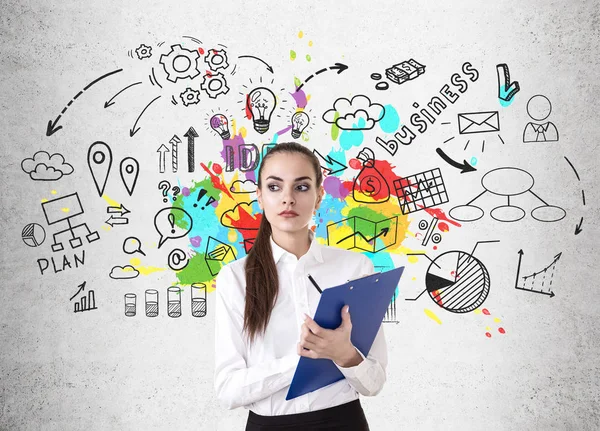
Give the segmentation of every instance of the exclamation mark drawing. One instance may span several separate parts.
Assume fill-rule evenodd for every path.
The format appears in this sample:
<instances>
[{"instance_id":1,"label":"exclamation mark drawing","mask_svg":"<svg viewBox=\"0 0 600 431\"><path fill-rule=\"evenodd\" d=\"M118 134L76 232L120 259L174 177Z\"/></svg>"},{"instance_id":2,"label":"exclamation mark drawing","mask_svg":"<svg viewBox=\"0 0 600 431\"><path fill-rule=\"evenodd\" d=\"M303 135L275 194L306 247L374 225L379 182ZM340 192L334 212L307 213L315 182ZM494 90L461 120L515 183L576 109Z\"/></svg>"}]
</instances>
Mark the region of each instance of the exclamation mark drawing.
<instances>
[{"instance_id":1,"label":"exclamation mark drawing","mask_svg":"<svg viewBox=\"0 0 600 431\"><path fill-rule=\"evenodd\" d=\"M198 207L200 201L204 196L208 192L204 189L201 189L198 194L197 201L197 202L193 204L194 207ZM200 208L203 210L207 207L213 202L216 200L212 197L210 195L205 205Z\"/></svg>"}]
</instances>

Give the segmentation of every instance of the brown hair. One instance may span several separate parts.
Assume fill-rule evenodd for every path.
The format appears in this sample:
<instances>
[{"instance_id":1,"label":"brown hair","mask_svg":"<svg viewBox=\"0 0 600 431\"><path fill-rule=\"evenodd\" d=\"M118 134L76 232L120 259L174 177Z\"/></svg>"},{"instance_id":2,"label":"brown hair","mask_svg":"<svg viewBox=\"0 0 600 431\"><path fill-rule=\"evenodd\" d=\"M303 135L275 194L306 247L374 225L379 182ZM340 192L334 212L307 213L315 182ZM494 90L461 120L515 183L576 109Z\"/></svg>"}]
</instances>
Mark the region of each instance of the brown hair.
<instances>
[{"instance_id":1,"label":"brown hair","mask_svg":"<svg viewBox=\"0 0 600 431\"><path fill-rule=\"evenodd\" d=\"M244 321L243 330L246 334L251 344L259 334L264 334L279 293L279 283L277 269L272 254L272 249L270 241L270 236L272 232L271 226L264 213L263 213L259 229L253 245L247 256L245 266L246 287ZM299 153L306 156L315 169L317 189L322 185L323 177L319 160L309 149L295 142L286 142L275 145L263 158L258 173L257 187L262 188L261 174L266 161L274 154L285 152L290 153Z\"/></svg>"}]
</instances>

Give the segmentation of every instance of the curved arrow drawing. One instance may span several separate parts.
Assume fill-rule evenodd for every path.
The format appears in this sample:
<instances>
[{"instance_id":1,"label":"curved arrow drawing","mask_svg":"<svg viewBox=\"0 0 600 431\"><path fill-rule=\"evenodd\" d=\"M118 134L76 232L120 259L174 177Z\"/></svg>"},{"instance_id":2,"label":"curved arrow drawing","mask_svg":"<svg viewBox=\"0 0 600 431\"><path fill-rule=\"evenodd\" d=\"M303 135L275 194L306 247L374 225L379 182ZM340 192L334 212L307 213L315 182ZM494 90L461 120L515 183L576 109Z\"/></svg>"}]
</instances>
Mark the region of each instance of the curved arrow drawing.
<instances>
[{"instance_id":1,"label":"curved arrow drawing","mask_svg":"<svg viewBox=\"0 0 600 431\"><path fill-rule=\"evenodd\" d=\"M114 104L113 99L115 99L121 93L129 88L142 83L141 81L130 85L124 88L118 92L112 97L107 101L104 103L104 107L105 109Z\"/></svg>"},{"instance_id":2,"label":"curved arrow drawing","mask_svg":"<svg viewBox=\"0 0 600 431\"><path fill-rule=\"evenodd\" d=\"M476 171L477 169L471 165L465 160L464 159L462 164L457 162L453 160L448 156L447 156L441 148L436 148L436 151L440 156L445 161L452 166L456 168L461 169L461 173Z\"/></svg>"},{"instance_id":3,"label":"curved arrow drawing","mask_svg":"<svg viewBox=\"0 0 600 431\"><path fill-rule=\"evenodd\" d=\"M318 71L306 78L304 82L299 86L297 87L296 91L298 91L309 81L314 77L328 70L337 70L337 74L339 74L348 69L348 66L341 63L335 63L335 65L334 66L326 67Z\"/></svg>"},{"instance_id":4,"label":"curved arrow drawing","mask_svg":"<svg viewBox=\"0 0 600 431\"><path fill-rule=\"evenodd\" d=\"M263 60L255 56L247 55L241 55L243 56L238 56L238 60L240 58L252 58L261 62L266 66L267 66L267 70L272 73L274 73L273 68L267 63Z\"/></svg>"},{"instance_id":5,"label":"curved arrow drawing","mask_svg":"<svg viewBox=\"0 0 600 431\"><path fill-rule=\"evenodd\" d=\"M63 109L60 114L56 117L54 121L50 120L48 122L46 134L48 137L52 135L62 128L62 126L56 126L61 117L65 113L72 103L88 89L96 83L105 78L114 74L121 72L124 69L118 69L108 73L98 78L91 82L86 86L73 97Z\"/></svg>"},{"instance_id":6,"label":"curved arrow drawing","mask_svg":"<svg viewBox=\"0 0 600 431\"><path fill-rule=\"evenodd\" d=\"M140 129L140 127L136 128L136 126L141 117L144 113L147 108L155 101L162 96L158 96L149 103L146 106L139 115L135 122L133 126L130 130L130 137L133 137Z\"/></svg>"}]
</instances>

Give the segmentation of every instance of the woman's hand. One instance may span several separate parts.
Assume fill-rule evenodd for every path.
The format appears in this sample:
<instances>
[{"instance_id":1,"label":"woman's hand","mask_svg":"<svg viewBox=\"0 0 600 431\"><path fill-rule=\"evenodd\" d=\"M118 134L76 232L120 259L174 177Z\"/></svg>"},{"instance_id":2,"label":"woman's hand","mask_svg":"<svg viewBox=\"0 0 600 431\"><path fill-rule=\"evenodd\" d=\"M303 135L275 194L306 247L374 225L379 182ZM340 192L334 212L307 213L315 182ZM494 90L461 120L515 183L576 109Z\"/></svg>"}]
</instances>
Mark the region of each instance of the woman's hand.
<instances>
[{"instance_id":1,"label":"woman's hand","mask_svg":"<svg viewBox=\"0 0 600 431\"><path fill-rule=\"evenodd\" d=\"M317 324L314 320L305 314L305 321L301 328L301 339L297 347L298 355L312 358L323 358L330 359L340 366L347 367L358 365L363 359L352 344L350 338L352 327L351 319L349 311L349 306L344 306L341 312L342 318L342 322L340 326L333 330L323 328Z\"/></svg>"}]
</instances>

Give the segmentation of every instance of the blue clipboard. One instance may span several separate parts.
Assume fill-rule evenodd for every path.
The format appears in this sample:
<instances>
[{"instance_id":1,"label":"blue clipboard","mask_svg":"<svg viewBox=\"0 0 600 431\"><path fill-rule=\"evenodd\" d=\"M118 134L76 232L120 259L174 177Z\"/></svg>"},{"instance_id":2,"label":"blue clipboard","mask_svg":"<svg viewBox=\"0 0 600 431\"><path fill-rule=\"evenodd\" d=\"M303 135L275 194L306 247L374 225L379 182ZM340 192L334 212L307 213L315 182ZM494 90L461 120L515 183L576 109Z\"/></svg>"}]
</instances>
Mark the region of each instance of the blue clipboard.
<instances>
[{"instance_id":1,"label":"blue clipboard","mask_svg":"<svg viewBox=\"0 0 600 431\"><path fill-rule=\"evenodd\" d=\"M376 336L403 272L404 266L381 273L377 273L337 286L326 289L322 292L314 318L315 322L325 329L336 329L342 323L341 312L344 305L349 305L352 324L351 342L366 358ZM344 376L332 360L322 358L316 359L304 357L300 357L297 367L285 400L292 399L331 384L344 378Z\"/></svg>"}]
</instances>

